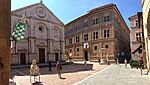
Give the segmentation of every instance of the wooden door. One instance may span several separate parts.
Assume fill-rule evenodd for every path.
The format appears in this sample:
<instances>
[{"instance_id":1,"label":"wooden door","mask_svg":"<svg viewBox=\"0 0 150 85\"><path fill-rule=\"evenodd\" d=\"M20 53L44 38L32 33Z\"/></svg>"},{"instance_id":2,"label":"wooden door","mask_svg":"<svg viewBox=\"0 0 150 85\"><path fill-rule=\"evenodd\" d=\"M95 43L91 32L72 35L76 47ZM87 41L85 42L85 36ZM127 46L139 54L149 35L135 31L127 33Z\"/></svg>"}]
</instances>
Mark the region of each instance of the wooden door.
<instances>
[{"instance_id":1,"label":"wooden door","mask_svg":"<svg viewBox=\"0 0 150 85\"><path fill-rule=\"evenodd\" d=\"M55 53L55 61L57 62L59 60L59 56L58 53Z\"/></svg>"},{"instance_id":2,"label":"wooden door","mask_svg":"<svg viewBox=\"0 0 150 85\"><path fill-rule=\"evenodd\" d=\"M85 60L88 61L88 51L85 51L84 54Z\"/></svg>"},{"instance_id":3,"label":"wooden door","mask_svg":"<svg viewBox=\"0 0 150 85\"><path fill-rule=\"evenodd\" d=\"M45 63L45 49L41 48L39 50L39 62L41 63Z\"/></svg>"},{"instance_id":4,"label":"wooden door","mask_svg":"<svg viewBox=\"0 0 150 85\"><path fill-rule=\"evenodd\" d=\"M27 64L26 63L26 54L24 53L20 53L20 61L21 65Z\"/></svg>"}]
</instances>

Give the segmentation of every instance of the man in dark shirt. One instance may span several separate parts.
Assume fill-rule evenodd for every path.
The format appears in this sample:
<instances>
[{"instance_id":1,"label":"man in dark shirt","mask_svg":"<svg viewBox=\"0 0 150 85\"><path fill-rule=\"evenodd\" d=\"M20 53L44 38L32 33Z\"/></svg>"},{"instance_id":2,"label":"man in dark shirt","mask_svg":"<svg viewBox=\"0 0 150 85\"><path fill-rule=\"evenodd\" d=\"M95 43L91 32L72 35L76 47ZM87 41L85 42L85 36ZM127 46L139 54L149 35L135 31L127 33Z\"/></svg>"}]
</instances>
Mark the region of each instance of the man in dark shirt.
<instances>
[{"instance_id":1,"label":"man in dark shirt","mask_svg":"<svg viewBox=\"0 0 150 85\"><path fill-rule=\"evenodd\" d=\"M52 71L51 67L52 69L51 61L48 62L49 66L49 71Z\"/></svg>"}]
</instances>

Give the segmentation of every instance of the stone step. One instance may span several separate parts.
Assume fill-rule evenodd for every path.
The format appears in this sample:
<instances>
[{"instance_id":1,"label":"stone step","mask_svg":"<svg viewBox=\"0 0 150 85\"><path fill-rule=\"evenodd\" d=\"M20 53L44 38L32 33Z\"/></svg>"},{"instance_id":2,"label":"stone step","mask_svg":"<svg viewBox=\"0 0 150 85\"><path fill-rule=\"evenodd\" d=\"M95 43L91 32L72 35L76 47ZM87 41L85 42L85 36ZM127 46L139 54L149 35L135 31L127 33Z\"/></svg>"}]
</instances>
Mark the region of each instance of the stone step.
<instances>
[{"instance_id":1,"label":"stone step","mask_svg":"<svg viewBox=\"0 0 150 85\"><path fill-rule=\"evenodd\" d=\"M28 65L11 65L11 69L22 68L30 68L31 64L26 64ZM41 64L37 64L40 68L44 67L48 67L50 65L47 63L39 63ZM72 62L60 62L61 65L68 65L74 63ZM56 63L54 62L52 62L51 66L54 67L56 66Z\"/></svg>"}]
</instances>

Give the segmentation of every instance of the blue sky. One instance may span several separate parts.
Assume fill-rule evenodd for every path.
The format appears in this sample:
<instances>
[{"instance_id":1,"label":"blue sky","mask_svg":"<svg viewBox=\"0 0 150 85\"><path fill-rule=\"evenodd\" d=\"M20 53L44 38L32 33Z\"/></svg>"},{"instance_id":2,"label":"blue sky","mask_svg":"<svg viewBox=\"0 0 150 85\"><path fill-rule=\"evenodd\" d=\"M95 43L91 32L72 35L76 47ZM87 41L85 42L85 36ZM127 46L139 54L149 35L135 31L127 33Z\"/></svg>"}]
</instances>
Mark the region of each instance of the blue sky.
<instances>
[{"instance_id":1,"label":"blue sky","mask_svg":"<svg viewBox=\"0 0 150 85\"><path fill-rule=\"evenodd\" d=\"M112 3L116 4L121 13L127 24L129 27L129 23L130 24L128 19L131 15L132 16L138 12L136 11L140 11L142 10L141 5L141 0L43 0L43 2L57 17L65 24L85 14L90 10L97 7L111 3ZM35 3L39 3L41 1L39 0L11 0L11 10L13 10L30 5Z\"/></svg>"}]
</instances>

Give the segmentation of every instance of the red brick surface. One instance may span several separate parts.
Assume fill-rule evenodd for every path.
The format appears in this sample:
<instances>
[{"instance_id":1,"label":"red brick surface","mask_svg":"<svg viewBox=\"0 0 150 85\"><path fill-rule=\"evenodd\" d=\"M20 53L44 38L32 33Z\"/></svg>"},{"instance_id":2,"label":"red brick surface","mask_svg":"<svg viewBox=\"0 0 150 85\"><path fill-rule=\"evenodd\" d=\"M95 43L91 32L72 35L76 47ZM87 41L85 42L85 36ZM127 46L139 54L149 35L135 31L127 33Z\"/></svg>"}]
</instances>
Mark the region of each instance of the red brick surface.
<instances>
[{"instance_id":1,"label":"red brick surface","mask_svg":"<svg viewBox=\"0 0 150 85\"><path fill-rule=\"evenodd\" d=\"M42 68L40 68L41 78L41 82L42 82L46 85L70 85L80 81L93 74L105 68L106 67L108 66L106 65L100 65L97 63L92 62L88 62L88 64L86 65L83 64L83 62L76 62L75 64L67 65L62 66L63 70L62 68L62 79L58 78L58 76L57 76L55 67L52 68L52 72L50 72L48 71L48 67ZM11 78L15 80L15 81L21 85L43 85L41 84L32 84L30 83L29 68L26 68L22 69L13 69L11 72ZM32 83L33 81L33 76L32 78Z\"/></svg>"}]
</instances>

